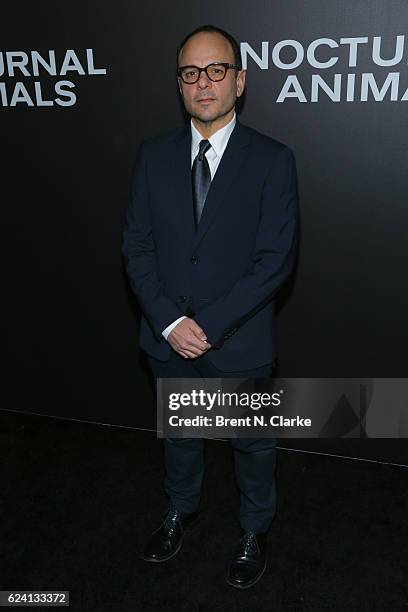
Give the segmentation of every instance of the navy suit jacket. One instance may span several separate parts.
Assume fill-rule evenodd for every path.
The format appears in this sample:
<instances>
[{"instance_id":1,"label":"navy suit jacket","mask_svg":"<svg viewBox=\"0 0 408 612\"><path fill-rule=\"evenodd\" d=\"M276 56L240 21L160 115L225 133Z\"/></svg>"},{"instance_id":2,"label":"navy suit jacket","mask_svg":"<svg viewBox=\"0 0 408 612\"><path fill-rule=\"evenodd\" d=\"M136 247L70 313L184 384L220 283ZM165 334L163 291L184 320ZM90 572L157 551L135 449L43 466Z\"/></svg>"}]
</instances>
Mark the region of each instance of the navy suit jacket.
<instances>
[{"instance_id":1,"label":"navy suit jacket","mask_svg":"<svg viewBox=\"0 0 408 612\"><path fill-rule=\"evenodd\" d=\"M168 360L172 349L161 332L177 318L185 314L194 318L204 331L212 348L206 353L216 368L229 372L254 368L273 362L276 356L276 343L274 297L290 273L294 263L298 232L298 195L296 165L293 153L287 146L237 121L212 182L197 231L194 226L191 173L191 124L160 136L146 140L140 146L134 169L130 199L125 218L122 249L131 286L138 299L142 312L140 344L144 351L162 361Z\"/></svg>"}]
</instances>

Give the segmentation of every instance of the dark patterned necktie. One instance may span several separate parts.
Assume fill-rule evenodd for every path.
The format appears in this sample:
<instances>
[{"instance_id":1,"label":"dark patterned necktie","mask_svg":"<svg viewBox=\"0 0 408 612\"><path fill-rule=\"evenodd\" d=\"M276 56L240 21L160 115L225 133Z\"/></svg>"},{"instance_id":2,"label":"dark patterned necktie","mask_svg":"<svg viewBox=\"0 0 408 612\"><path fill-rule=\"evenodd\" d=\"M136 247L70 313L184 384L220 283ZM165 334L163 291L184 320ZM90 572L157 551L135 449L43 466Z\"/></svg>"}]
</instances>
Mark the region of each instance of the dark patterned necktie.
<instances>
[{"instance_id":1,"label":"dark patterned necktie","mask_svg":"<svg viewBox=\"0 0 408 612\"><path fill-rule=\"evenodd\" d=\"M211 184L211 176L209 164L205 154L211 146L210 142L207 140L201 140L199 146L199 151L194 161L192 169L192 176L193 198L194 211L195 227L197 228L200 220L209 188Z\"/></svg>"}]
</instances>

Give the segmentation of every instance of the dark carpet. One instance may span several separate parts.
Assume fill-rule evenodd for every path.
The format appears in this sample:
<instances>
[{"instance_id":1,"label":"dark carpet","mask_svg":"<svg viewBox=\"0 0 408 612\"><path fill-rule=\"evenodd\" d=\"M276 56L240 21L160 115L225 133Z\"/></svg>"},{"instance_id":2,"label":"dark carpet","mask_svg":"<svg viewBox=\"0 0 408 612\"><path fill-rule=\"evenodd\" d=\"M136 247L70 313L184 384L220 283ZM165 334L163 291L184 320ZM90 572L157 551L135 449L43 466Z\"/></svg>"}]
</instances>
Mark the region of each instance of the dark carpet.
<instances>
[{"instance_id":1,"label":"dark carpet","mask_svg":"<svg viewBox=\"0 0 408 612\"><path fill-rule=\"evenodd\" d=\"M70 590L71 611L117 612L160 610L193 611L368 610L408 610L408 470L398 467L282 450L278 451L278 512L271 531L267 572L259 583L247 591L239 591L225 584L225 572L239 532L237 491L233 476L231 447L225 441L206 441L206 470L201 507L201 520L195 531L188 536L178 556L165 564L149 564L139 559L140 551L151 531L159 525L166 503L162 490L162 442L151 432L0 411L1 475L1 561L0 590Z\"/></svg>"}]
</instances>

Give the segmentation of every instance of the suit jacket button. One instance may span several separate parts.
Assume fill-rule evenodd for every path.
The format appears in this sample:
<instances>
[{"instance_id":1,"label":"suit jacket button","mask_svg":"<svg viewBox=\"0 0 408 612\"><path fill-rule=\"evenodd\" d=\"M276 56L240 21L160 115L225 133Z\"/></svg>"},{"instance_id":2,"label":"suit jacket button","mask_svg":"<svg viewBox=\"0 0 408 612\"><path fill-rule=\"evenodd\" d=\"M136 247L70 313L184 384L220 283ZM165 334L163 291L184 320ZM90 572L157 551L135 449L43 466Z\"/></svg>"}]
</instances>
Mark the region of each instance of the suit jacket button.
<instances>
[{"instance_id":1,"label":"suit jacket button","mask_svg":"<svg viewBox=\"0 0 408 612\"><path fill-rule=\"evenodd\" d=\"M192 262L190 263L197 264L198 262L198 257L196 256L192 256L190 260Z\"/></svg>"},{"instance_id":2,"label":"suit jacket button","mask_svg":"<svg viewBox=\"0 0 408 612\"><path fill-rule=\"evenodd\" d=\"M180 297L179 295L179 299L178 297L179 302L185 302L187 299L187 297L183 295L181 295Z\"/></svg>"}]
</instances>

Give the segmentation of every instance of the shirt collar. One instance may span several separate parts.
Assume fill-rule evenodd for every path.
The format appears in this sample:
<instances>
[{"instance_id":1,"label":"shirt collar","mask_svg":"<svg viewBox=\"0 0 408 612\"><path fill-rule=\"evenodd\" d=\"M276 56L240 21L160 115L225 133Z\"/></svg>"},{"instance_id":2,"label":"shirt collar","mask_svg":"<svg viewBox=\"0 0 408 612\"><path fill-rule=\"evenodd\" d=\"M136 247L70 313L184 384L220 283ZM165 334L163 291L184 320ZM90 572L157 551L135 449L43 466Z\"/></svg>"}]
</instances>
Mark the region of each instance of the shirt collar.
<instances>
[{"instance_id":1,"label":"shirt collar","mask_svg":"<svg viewBox=\"0 0 408 612\"><path fill-rule=\"evenodd\" d=\"M236 114L235 111L233 117L228 124L218 130L210 137L208 139L213 149L218 156L223 154L227 144L230 136L235 126L236 122ZM192 146L192 150L198 149L200 141L203 140L203 136L201 134L196 128L191 119Z\"/></svg>"}]
</instances>

